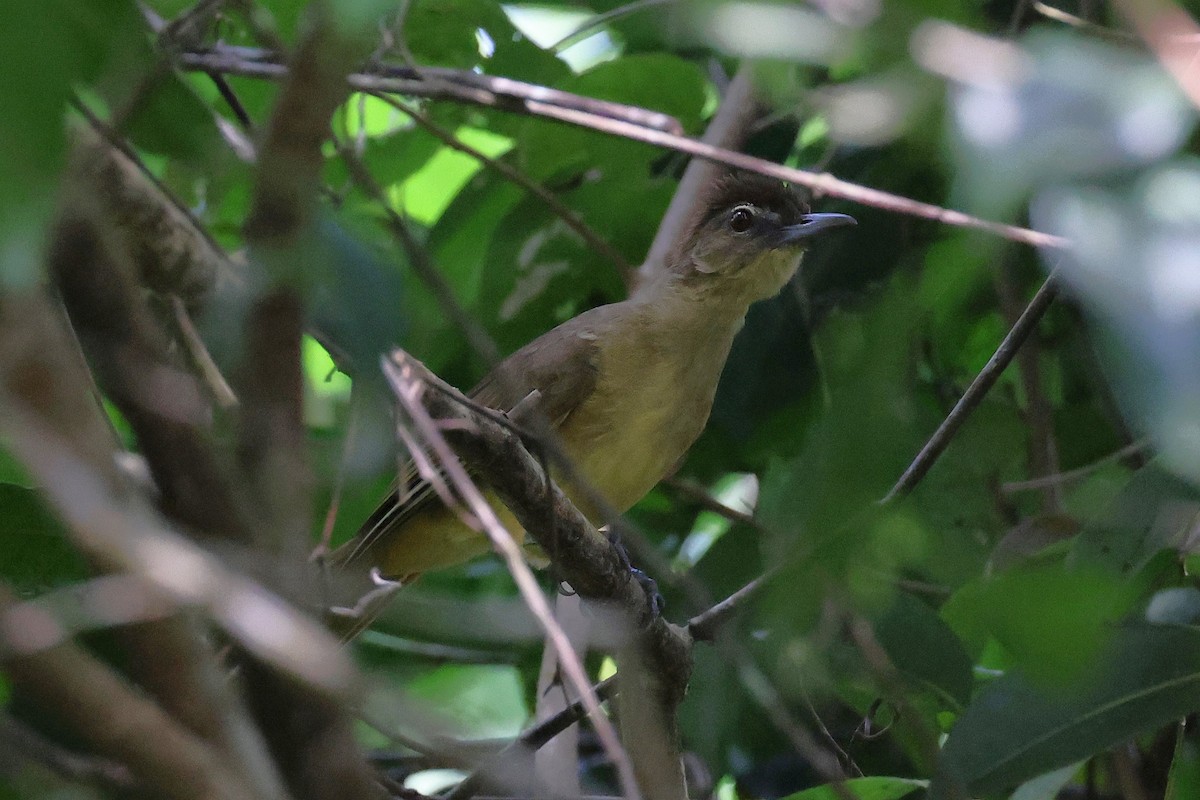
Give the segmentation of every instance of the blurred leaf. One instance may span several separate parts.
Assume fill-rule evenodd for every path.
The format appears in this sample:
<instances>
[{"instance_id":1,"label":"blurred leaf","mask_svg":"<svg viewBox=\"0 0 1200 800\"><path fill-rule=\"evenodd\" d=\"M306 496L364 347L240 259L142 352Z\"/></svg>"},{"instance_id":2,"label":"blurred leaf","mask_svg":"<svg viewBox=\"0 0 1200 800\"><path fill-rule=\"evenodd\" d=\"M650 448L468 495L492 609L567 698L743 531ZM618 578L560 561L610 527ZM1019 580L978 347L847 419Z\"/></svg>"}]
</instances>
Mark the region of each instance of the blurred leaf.
<instances>
[{"instance_id":1,"label":"blurred leaf","mask_svg":"<svg viewBox=\"0 0 1200 800\"><path fill-rule=\"evenodd\" d=\"M34 490L0 482L0 577L21 592L25 593L53 588L84 577L88 574L84 560L69 542L62 524L50 513Z\"/></svg>"},{"instance_id":2,"label":"blurred leaf","mask_svg":"<svg viewBox=\"0 0 1200 800\"><path fill-rule=\"evenodd\" d=\"M1160 463L1152 462L1135 473L1110 503L1085 525L1077 539L1071 555L1072 563L1130 576L1141 570L1157 552L1165 548L1181 549L1189 542L1194 525L1200 513L1200 492L1190 484L1167 472Z\"/></svg>"},{"instance_id":3,"label":"blurred leaf","mask_svg":"<svg viewBox=\"0 0 1200 800\"><path fill-rule=\"evenodd\" d=\"M1067 571L1056 563L1015 569L992 578L969 583L953 594L940 611L942 616L973 653L979 653L989 637L994 637L1022 670L1033 679L1059 684L1078 679L1113 634L1112 624L1128 611L1134 598L1127 582L1103 573L1084 571Z\"/></svg>"},{"instance_id":4,"label":"blurred leaf","mask_svg":"<svg viewBox=\"0 0 1200 800\"><path fill-rule=\"evenodd\" d=\"M780 536L767 544L772 559L786 561L801 553L809 568L816 566L838 573L849 565L851 555L868 556L852 564L855 569L891 571L900 559L883 547L871 549L861 533L872 530L871 523L878 517L877 504L916 450L917 440L913 431L914 412L905 368L909 357L905 331L912 330L912 314L903 289L879 301L870 312L858 315L841 314L829 319L818 336L817 349L822 355L829 386L829 404L826 413L809 430L801 454L791 461L775 461L763 475L758 514L768 528ZM809 591L821 591L819 586L809 586Z\"/></svg>"},{"instance_id":5,"label":"blurred leaf","mask_svg":"<svg viewBox=\"0 0 1200 800\"><path fill-rule=\"evenodd\" d=\"M517 736L528 717L522 686L518 675L513 667L473 665L447 665L431 671L408 684L407 689L414 695L437 705L439 709L458 724L460 736L479 739Z\"/></svg>"},{"instance_id":6,"label":"blurred leaf","mask_svg":"<svg viewBox=\"0 0 1200 800\"><path fill-rule=\"evenodd\" d=\"M930 687L959 706L965 706L969 699L973 684L972 662L958 639L950 628L933 609L906 592L897 592L890 607L875 621L874 628L876 637L896 668L906 676Z\"/></svg>"},{"instance_id":7,"label":"blurred leaf","mask_svg":"<svg viewBox=\"0 0 1200 800\"><path fill-rule=\"evenodd\" d=\"M66 140L62 119L75 82L90 82L118 64L136 61L148 54L142 26L133 3L123 0L98 0L92 3L75 0L53 0L47 3L18 3L6 5L4 25L0 26L0 49L9 67L0 71L0 141L4 141L5 155L0 164L0 259L0 283L6 285L27 284L37 279L44 224L52 208L55 176L63 163Z\"/></svg>"},{"instance_id":8,"label":"blurred leaf","mask_svg":"<svg viewBox=\"0 0 1200 800\"><path fill-rule=\"evenodd\" d=\"M840 785L858 800L898 800L928 785L928 781L905 778L887 777L872 777L848 779ZM787 796L782 800L843 800L846 796L829 785L815 787Z\"/></svg>"},{"instance_id":9,"label":"blurred leaf","mask_svg":"<svg viewBox=\"0 0 1200 800\"><path fill-rule=\"evenodd\" d=\"M166 72L139 98L133 112L125 123L123 130L136 145L151 152L194 164L202 164L219 144L219 135L211 110L198 98L190 85L174 72Z\"/></svg>"},{"instance_id":10,"label":"blurred leaf","mask_svg":"<svg viewBox=\"0 0 1200 800\"><path fill-rule=\"evenodd\" d=\"M1197 744L1195 732L1188 730L1180 724L1169 774L1164 800L1190 800L1190 798L1200 797L1200 745Z\"/></svg>"},{"instance_id":11,"label":"blurred leaf","mask_svg":"<svg viewBox=\"0 0 1200 800\"><path fill-rule=\"evenodd\" d=\"M1107 189L1097 186L1058 186L1043 191L1032 206L1032 218L1038 226L1079 243L1050 262L1097 323L1101 362L1113 379L1119 400L1135 428L1148 432L1165 466L1171 471L1200 483L1200 462L1195 445L1200 407L1200 368L1193 357L1200 342L1200 327L1195 310L1200 304L1200 286L1194 280L1193 255L1200 243L1200 204L1195 201L1200 183L1200 161L1191 158L1172 162L1142 174L1135 182L1122 181Z\"/></svg>"},{"instance_id":12,"label":"blurred leaf","mask_svg":"<svg viewBox=\"0 0 1200 800\"><path fill-rule=\"evenodd\" d=\"M1008 675L987 686L958 720L942 750L941 764L930 790L929 800L941 800L949 796L947 781L955 781L971 795L998 792L1047 771L1070 764L1200 708L1200 630L1186 627L1137 624L1122 627L1100 655L1086 680L1057 690L1038 689L1021 674Z\"/></svg>"},{"instance_id":13,"label":"blurred leaf","mask_svg":"<svg viewBox=\"0 0 1200 800\"><path fill-rule=\"evenodd\" d=\"M1010 73L1000 80L977 80L957 85L952 97L960 179L969 210L988 216L1009 216L1018 202L1034 188L1077 177L1103 175L1124 168L1144 165L1172 154L1195 125L1195 112L1173 81L1148 54L1059 30L1037 29L1023 39L1021 51L1011 53Z\"/></svg>"}]
</instances>

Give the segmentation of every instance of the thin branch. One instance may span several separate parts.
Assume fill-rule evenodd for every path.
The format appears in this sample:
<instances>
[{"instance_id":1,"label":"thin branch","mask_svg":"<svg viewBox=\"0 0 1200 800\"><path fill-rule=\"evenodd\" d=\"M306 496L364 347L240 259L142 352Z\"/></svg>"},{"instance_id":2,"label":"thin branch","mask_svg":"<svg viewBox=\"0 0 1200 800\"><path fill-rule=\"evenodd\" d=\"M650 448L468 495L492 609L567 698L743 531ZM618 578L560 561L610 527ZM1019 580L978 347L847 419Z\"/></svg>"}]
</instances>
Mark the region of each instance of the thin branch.
<instances>
[{"instance_id":1,"label":"thin branch","mask_svg":"<svg viewBox=\"0 0 1200 800\"><path fill-rule=\"evenodd\" d=\"M1056 277L1052 274L1045 281L987 363L897 482L880 503L887 504L908 494L925 476L950 443L956 434L1011 362L1024 342L1034 330L1057 295L1058 289Z\"/></svg>"},{"instance_id":2,"label":"thin branch","mask_svg":"<svg viewBox=\"0 0 1200 800\"><path fill-rule=\"evenodd\" d=\"M587 717L587 709L583 700L577 700L564 709L522 732L517 739L498 752L484 764L474 770L456 786L444 795L441 800L470 800L484 787L489 774L496 770L497 766L505 763L522 753L537 750L574 724ZM615 696L618 689L617 676L613 676L593 686L593 690L598 700L605 701Z\"/></svg>"},{"instance_id":3,"label":"thin branch","mask_svg":"<svg viewBox=\"0 0 1200 800\"><path fill-rule=\"evenodd\" d=\"M1070 243L1064 238L1017 226L986 220L964 213L841 180L828 173L812 173L704 143L695 139L628 121L626 114L619 118L539 99L523 99L518 103L500 101L494 93L481 89L447 95L444 91L434 92L422 81L359 73L349 76L350 86L358 91L434 97L495 107L502 110L535 115L685 153L740 169L755 172L803 186L820 195L838 197L865 205L958 227L979 230L1013 241L1037 247L1064 248ZM280 81L286 74L285 66L270 61L248 60L224 48L218 53L184 53L179 56L179 64L183 69L214 70L224 73Z\"/></svg>"},{"instance_id":4,"label":"thin branch","mask_svg":"<svg viewBox=\"0 0 1200 800\"><path fill-rule=\"evenodd\" d=\"M624 284L628 287L632 285L634 269L622 255L602 236L592 228L573 210L567 206L554 194L519 171L501 160L492 158L463 142L451 133L432 122L428 116L404 105L390 95L376 92L371 94L407 116L449 147L467 155L495 171L511 182L515 183L540 200L591 247L614 264Z\"/></svg>"},{"instance_id":5,"label":"thin branch","mask_svg":"<svg viewBox=\"0 0 1200 800\"><path fill-rule=\"evenodd\" d=\"M686 627L696 641L713 641L719 630L737 610L741 608L751 597L755 596L777 572L772 570L752 580L729 596L703 612L693 617L687 622Z\"/></svg>"},{"instance_id":6,"label":"thin branch","mask_svg":"<svg viewBox=\"0 0 1200 800\"><path fill-rule=\"evenodd\" d=\"M1019 350L1016 360L1019 378L1024 391L1024 419L1027 430L1027 459L1029 474L1039 476L1058 473L1061 468L1057 440L1055 436L1053 408L1043 389L1041 357L1041 349L1037 340L1034 336ZM1021 312L1021 303L1015 282L1015 271L1010 258L1001 255L994 277L1000 309L1010 327L1015 326ZM1054 514L1060 512L1062 501L1061 493L1057 484L1051 484L1044 487L1043 513Z\"/></svg>"},{"instance_id":7,"label":"thin branch","mask_svg":"<svg viewBox=\"0 0 1200 800\"><path fill-rule=\"evenodd\" d=\"M599 28L621 18L652 7L670 4L679 0L634 0L634 1L595 15L582 22L579 26L548 47L548 50L558 52L569 47L585 38Z\"/></svg>"},{"instance_id":8,"label":"thin branch","mask_svg":"<svg viewBox=\"0 0 1200 800\"><path fill-rule=\"evenodd\" d=\"M170 307L179 339L213 399L222 410L230 410L237 407L238 399L209 352L184 303L177 295L171 295L170 300Z\"/></svg>"},{"instance_id":9,"label":"thin branch","mask_svg":"<svg viewBox=\"0 0 1200 800\"><path fill-rule=\"evenodd\" d=\"M1060 486L1086 478L1105 466L1143 452L1149 447L1149 440L1140 439L1102 458L1075 469L1023 481L1004 482L1000 487L1001 493L1012 494L1029 491L1040 491L1049 486Z\"/></svg>"},{"instance_id":10,"label":"thin branch","mask_svg":"<svg viewBox=\"0 0 1200 800\"><path fill-rule=\"evenodd\" d=\"M534 101L552 104L602 118L620 120L651 129L677 133L682 132L682 126L674 117L660 112L579 95L512 79L444 68L375 64L370 72L356 73L348 78L352 87L360 91L381 91L453 101L538 116L529 104ZM284 79L287 70L271 51L222 45L203 52L182 52L174 55L181 69L273 80Z\"/></svg>"},{"instance_id":11,"label":"thin branch","mask_svg":"<svg viewBox=\"0 0 1200 800\"><path fill-rule=\"evenodd\" d=\"M542 626L548 639L554 647L568 679L584 701L593 724L620 777L623 791L629 800L636 800L640 795L631 764L610 721L603 714L584 669L565 634L559 626L521 550L451 449L438 425L420 401L422 382L412 363L394 354L391 359L381 359L381 365L396 397L415 427L437 456L441 467L470 511L505 561L524 600Z\"/></svg>"},{"instance_id":12,"label":"thin branch","mask_svg":"<svg viewBox=\"0 0 1200 800\"><path fill-rule=\"evenodd\" d=\"M734 523L747 525L761 532L765 531L762 523L751 514L731 507L714 497L701 485L690 479L670 477L663 481L663 485L679 493L685 499Z\"/></svg>"}]
</instances>

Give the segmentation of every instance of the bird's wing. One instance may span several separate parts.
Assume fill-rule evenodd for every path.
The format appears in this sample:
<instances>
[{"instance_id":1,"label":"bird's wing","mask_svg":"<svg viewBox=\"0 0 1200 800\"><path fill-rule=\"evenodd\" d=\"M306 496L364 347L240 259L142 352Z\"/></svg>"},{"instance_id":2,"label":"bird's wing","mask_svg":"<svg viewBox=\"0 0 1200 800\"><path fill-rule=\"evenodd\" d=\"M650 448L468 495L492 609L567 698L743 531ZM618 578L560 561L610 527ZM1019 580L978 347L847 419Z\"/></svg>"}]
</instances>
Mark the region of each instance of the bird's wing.
<instances>
[{"instance_id":1,"label":"bird's wing","mask_svg":"<svg viewBox=\"0 0 1200 800\"><path fill-rule=\"evenodd\" d=\"M597 334L590 322L593 315L588 312L564 323L525 346L504 360L467 395L481 405L506 413L536 389L540 394L538 407L555 429L592 394L597 382L598 356ZM348 564L371 549L429 506L440 502L431 484L419 474L410 460L400 466L398 477L387 496L362 526L355 537L332 556L335 563Z\"/></svg>"}]
</instances>

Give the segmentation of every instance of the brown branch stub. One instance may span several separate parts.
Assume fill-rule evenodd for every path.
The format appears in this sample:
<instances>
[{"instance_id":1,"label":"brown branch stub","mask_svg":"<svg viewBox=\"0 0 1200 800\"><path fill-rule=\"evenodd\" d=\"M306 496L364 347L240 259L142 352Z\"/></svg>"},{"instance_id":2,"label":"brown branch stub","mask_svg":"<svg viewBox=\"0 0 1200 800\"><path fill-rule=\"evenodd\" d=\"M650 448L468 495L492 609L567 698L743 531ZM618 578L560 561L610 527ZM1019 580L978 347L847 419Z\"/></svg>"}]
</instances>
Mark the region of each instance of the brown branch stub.
<instances>
[{"instance_id":1,"label":"brown branch stub","mask_svg":"<svg viewBox=\"0 0 1200 800\"><path fill-rule=\"evenodd\" d=\"M269 244L276 247L295 245L299 236L308 228L324 162L322 146L329 137L331 116L350 93L346 78L358 54L356 42L340 33L331 2L312 3L313 19L308 33L302 40L290 61L287 78L273 111L260 152L253 201L245 227L246 239L253 244Z\"/></svg>"}]
</instances>

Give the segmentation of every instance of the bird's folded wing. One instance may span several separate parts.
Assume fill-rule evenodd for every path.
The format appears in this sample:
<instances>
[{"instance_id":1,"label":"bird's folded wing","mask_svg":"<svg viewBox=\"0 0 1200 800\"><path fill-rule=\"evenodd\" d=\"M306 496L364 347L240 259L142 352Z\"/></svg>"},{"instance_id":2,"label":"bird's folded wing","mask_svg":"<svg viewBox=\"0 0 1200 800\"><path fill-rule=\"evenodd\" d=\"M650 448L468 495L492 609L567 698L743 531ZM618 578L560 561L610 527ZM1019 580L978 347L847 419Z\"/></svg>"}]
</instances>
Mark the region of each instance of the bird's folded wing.
<instances>
[{"instance_id":1,"label":"bird's folded wing","mask_svg":"<svg viewBox=\"0 0 1200 800\"><path fill-rule=\"evenodd\" d=\"M528 344L503 361L467 395L478 404L506 413L536 389L540 394L537 408L555 429L592 394L597 382L597 336L587 327L587 314L567 322ZM429 481L419 474L410 458L400 466L397 479L387 496L361 527L355 538L342 547L334 557L335 563L349 563L368 551L373 545L399 530L407 521L430 506L441 502Z\"/></svg>"}]
</instances>

